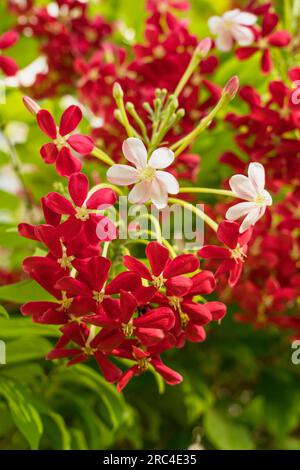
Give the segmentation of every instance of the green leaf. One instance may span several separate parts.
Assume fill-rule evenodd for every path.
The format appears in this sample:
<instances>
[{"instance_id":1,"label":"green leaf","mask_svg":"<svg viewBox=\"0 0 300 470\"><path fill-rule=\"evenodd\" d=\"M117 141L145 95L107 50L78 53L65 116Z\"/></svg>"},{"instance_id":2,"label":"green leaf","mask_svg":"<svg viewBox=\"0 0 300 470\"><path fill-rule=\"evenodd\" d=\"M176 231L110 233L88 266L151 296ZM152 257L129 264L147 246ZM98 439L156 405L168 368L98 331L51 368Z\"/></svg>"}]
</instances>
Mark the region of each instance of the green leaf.
<instances>
[{"instance_id":1,"label":"green leaf","mask_svg":"<svg viewBox=\"0 0 300 470\"><path fill-rule=\"evenodd\" d=\"M13 284L6 285L0 287L0 300L8 301L20 304L30 301L53 301L53 297L35 282L31 280L26 280L21 282Z\"/></svg>"},{"instance_id":2,"label":"green leaf","mask_svg":"<svg viewBox=\"0 0 300 470\"><path fill-rule=\"evenodd\" d=\"M32 450L37 450L39 446L39 442L43 431L43 425L39 414L35 408L32 405L25 389L19 384L14 383L13 381L2 378L0 384L0 393L6 398L14 423L28 442Z\"/></svg>"},{"instance_id":3,"label":"green leaf","mask_svg":"<svg viewBox=\"0 0 300 470\"><path fill-rule=\"evenodd\" d=\"M37 337L23 337L13 341L9 341L6 346L7 364L8 365L21 362L26 362L45 357L52 348L52 344L47 340L43 338Z\"/></svg>"},{"instance_id":4,"label":"green leaf","mask_svg":"<svg viewBox=\"0 0 300 470\"><path fill-rule=\"evenodd\" d=\"M254 450L254 444L248 431L247 428L228 417L225 413L215 409L211 409L205 414L204 425L205 431L210 441L217 449L224 450Z\"/></svg>"},{"instance_id":5,"label":"green leaf","mask_svg":"<svg viewBox=\"0 0 300 470\"><path fill-rule=\"evenodd\" d=\"M5 308L1 305L0 306L0 317L4 317L5 319L9 319L9 315Z\"/></svg>"},{"instance_id":6,"label":"green leaf","mask_svg":"<svg viewBox=\"0 0 300 470\"><path fill-rule=\"evenodd\" d=\"M59 337L60 335L58 327L50 325L44 325L33 323L31 318L25 318L21 316L18 318L11 318L8 320L5 318L0 318L0 330L2 339L14 339L16 338L34 336Z\"/></svg>"}]
</instances>

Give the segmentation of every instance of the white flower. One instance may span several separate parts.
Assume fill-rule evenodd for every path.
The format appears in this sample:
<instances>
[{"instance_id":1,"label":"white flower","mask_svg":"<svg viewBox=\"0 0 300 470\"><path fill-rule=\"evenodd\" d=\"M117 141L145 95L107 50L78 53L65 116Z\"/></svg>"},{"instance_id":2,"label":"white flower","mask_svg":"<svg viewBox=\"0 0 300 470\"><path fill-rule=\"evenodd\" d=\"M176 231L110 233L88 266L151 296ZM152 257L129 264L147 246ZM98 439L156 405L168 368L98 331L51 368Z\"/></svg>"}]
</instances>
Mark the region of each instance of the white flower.
<instances>
[{"instance_id":1,"label":"white flower","mask_svg":"<svg viewBox=\"0 0 300 470\"><path fill-rule=\"evenodd\" d=\"M126 159L130 162L134 164L135 168L128 165L117 164L112 166L107 173L107 179L112 183L117 185L124 186L135 184L129 194L128 198L131 203L145 203L150 199L159 210L167 206L168 194L177 194L179 191L179 185L176 179L171 173L161 170L170 166L174 159L174 153L169 149L164 147L156 149L152 154L148 161L146 148L141 140L137 138L127 138L123 144L123 152Z\"/></svg>"},{"instance_id":2,"label":"white flower","mask_svg":"<svg viewBox=\"0 0 300 470\"><path fill-rule=\"evenodd\" d=\"M268 191L264 190L265 182L265 171L263 166L259 163L250 163L248 170L248 177L238 174L230 178L229 182L232 192L239 198L248 201L236 204L227 210L226 214L226 218L231 221L235 221L241 217L246 215L239 229L240 233L245 232L250 226L255 224L264 214L267 206L272 205L272 198Z\"/></svg>"},{"instance_id":3,"label":"white flower","mask_svg":"<svg viewBox=\"0 0 300 470\"><path fill-rule=\"evenodd\" d=\"M249 46L255 39L253 32L248 26L254 25L258 18L253 14L247 12L243 12L239 9L235 9L224 13L223 17L215 16L209 18L208 25L212 33L217 36L216 43L216 47L220 50L226 52L232 48L234 39L240 46Z\"/></svg>"}]
</instances>

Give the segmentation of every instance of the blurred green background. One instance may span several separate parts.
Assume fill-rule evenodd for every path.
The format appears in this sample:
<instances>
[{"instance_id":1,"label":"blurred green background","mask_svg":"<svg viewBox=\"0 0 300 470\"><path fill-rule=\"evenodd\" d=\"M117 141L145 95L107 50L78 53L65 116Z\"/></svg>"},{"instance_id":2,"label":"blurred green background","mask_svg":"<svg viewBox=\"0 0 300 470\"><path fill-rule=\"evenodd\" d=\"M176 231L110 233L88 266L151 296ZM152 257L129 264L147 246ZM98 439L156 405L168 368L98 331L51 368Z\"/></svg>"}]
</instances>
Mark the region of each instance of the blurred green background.
<instances>
[{"instance_id":1,"label":"blurred green background","mask_svg":"<svg viewBox=\"0 0 300 470\"><path fill-rule=\"evenodd\" d=\"M62 362L47 363L44 358L58 336L56 327L36 325L19 314L19 304L29 300L39 300L39 289L29 280L14 285L14 273L18 274L23 258L39 250L35 243L18 237L15 225L25 217L23 202L5 187L5 180L15 181L6 149L0 145L0 232L1 282L0 293L0 340L5 341L7 349L7 365L0 365L0 449L7 449L185 449L300 449L300 365L293 365L291 361L292 350L288 337L272 329L256 330L251 326L236 323L233 318L236 308L233 304L222 324L209 328L208 339L202 344L189 345L184 349L165 354L166 363L184 375L184 382L176 387L164 387L150 372L133 380L122 395L117 394L115 388L104 381L93 362L66 369ZM1 125L6 131L9 122L11 135L20 133L20 122L30 127L27 141L16 145L25 170L24 178L36 201L57 182L54 170L45 166L39 155L39 149L44 140L33 119L21 105L21 91L8 89L6 105L0 105ZM218 185L229 172L216 162L221 153L234 147L231 131L225 125L204 136L194 149L202 155L200 179L207 186ZM112 21L121 20L131 32L130 37L137 41L142 38L145 12L143 0L90 1L91 14L100 13ZM264 93L266 85L264 78L254 72L255 60L240 64L230 55L225 55L215 78L222 85L232 74L238 74L242 84L251 83ZM207 17L230 8L231 2L224 0L193 0L189 16L192 31L202 38L208 33ZM35 39L23 38L11 51L22 68L36 58L38 45ZM4 2L0 3L1 31L8 30L14 19L4 13ZM55 114L60 115L59 101L51 100L44 105ZM92 163L88 171L99 171L97 164ZM238 100L231 106L243 108Z\"/></svg>"}]
</instances>

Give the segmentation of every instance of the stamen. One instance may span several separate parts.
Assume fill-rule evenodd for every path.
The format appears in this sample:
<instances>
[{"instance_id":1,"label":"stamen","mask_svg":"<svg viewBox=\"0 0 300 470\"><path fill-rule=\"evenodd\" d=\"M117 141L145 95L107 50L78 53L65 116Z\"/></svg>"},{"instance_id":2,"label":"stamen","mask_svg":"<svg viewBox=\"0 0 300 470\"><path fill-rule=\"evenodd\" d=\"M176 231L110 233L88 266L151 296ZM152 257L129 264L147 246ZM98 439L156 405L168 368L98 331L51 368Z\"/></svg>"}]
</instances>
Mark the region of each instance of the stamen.
<instances>
[{"instance_id":1,"label":"stamen","mask_svg":"<svg viewBox=\"0 0 300 470\"><path fill-rule=\"evenodd\" d=\"M76 207L75 210L76 211L75 218L79 219L79 220L83 221L83 222L88 220L90 216L89 214L89 210L85 207Z\"/></svg>"}]
</instances>

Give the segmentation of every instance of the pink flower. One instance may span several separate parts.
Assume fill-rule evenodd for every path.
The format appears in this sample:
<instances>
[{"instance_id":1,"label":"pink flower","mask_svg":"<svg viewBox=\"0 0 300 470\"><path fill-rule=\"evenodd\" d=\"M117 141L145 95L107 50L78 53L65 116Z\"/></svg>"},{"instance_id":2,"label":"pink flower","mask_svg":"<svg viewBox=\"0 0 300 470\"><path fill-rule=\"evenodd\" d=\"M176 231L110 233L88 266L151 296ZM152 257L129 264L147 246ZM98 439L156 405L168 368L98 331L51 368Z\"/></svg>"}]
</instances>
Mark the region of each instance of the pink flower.
<instances>
[{"instance_id":1,"label":"pink flower","mask_svg":"<svg viewBox=\"0 0 300 470\"><path fill-rule=\"evenodd\" d=\"M238 203L227 210L226 214L226 218L231 221L235 221L241 217L247 215L246 216L241 225L239 231L241 233L245 232L248 228L256 223L264 214L267 206L272 205L272 198L268 191L264 190L265 182L265 171L263 166L259 163L250 163L248 170L248 177L238 174L230 178L229 182L231 189L238 198L246 200L247 202Z\"/></svg>"},{"instance_id":2,"label":"pink flower","mask_svg":"<svg viewBox=\"0 0 300 470\"><path fill-rule=\"evenodd\" d=\"M155 150L148 159L146 148L141 140L136 138L127 138L123 144L123 152L127 160L134 164L135 168L128 165L117 164L112 166L107 173L107 177L110 182L121 186L125 186L133 184L135 185L130 192L128 198L131 203L145 203L150 199L159 210L167 206L168 194L177 194L179 191L179 186L177 180L171 173L161 170L170 166L174 160L174 154L170 149L163 147Z\"/></svg>"},{"instance_id":3,"label":"pink flower","mask_svg":"<svg viewBox=\"0 0 300 470\"><path fill-rule=\"evenodd\" d=\"M93 149L94 145L91 139L87 136L76 134L70 135L78 125L82 119L82 112L78 106L72 105L63 112L59 126L57 127L51 114L46 109L42 109L36 114L38 124L43 133L47 135L53 141L42 146L40 153L42 157L47 164L51 164L55 163L56 169L61 176L69 176L74 173L80 171L82 165L71 153L71 148L77 152L83 155L89 154Z\"/></svg>"},{"instance_id":4,"label":"pink flower","mask_svg":"<svg viewBox=\"0 0 300 470\"><path fill-rule=\"evenodd\" d=\"M9 31L7 32L6 32L0 36L0 69L4 74L8 76L12 76L15 75L18 70L18 67L14 60L8 57L3 56L1 51L7 49L12 46L17 42L18 38L18 34L14 31Z\"/></svg>"},{"instance_id":5,"label":"pink flower","mask_svg":"<svg viewBox=\"0 0 300 470\"><path fill-rule=\"evenodd\" d=\"M209 19L208 24L210 29L213 34L217 35L216 44L217 48L222 51L227 52L232 48L234 40L241 46L248 46L254 41L255 37L252 31L249 27L253 25L257 21L257 17L250 13L242 11L238 9L234 9L225 13L222 17L214 16Z\"/></svg>"}]
</instances>

